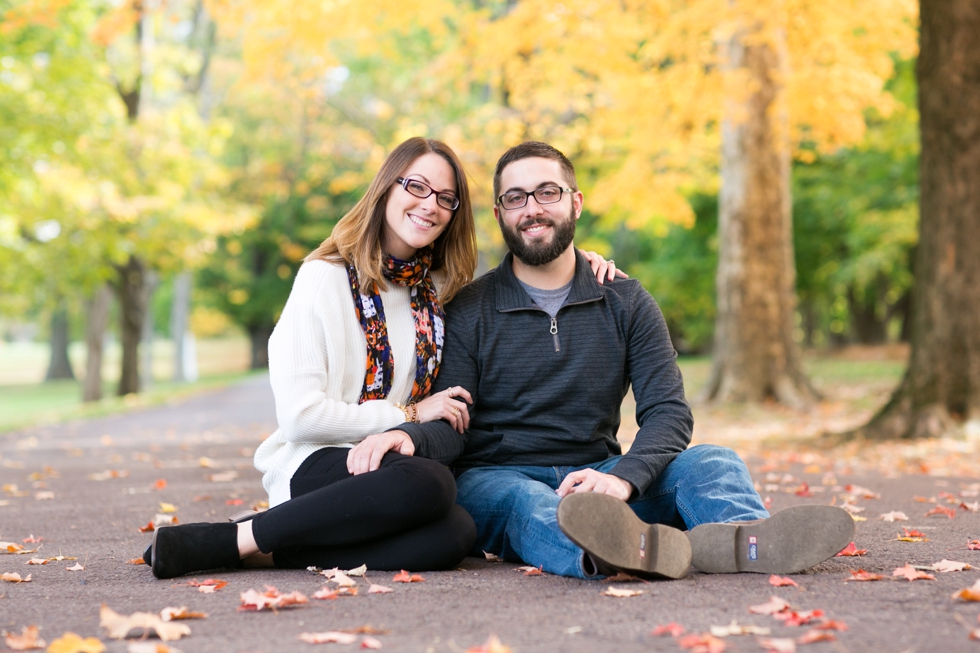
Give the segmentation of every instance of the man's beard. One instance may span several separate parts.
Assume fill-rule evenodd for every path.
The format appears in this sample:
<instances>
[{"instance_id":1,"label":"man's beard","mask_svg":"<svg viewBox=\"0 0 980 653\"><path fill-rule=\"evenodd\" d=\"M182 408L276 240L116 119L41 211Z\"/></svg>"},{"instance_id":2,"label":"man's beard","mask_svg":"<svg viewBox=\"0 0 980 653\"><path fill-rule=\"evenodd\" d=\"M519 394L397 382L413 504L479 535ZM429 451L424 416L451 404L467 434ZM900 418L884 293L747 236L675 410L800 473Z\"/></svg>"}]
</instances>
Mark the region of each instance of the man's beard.
<instances>
[{"instance_id":1,"label":"man's beard","mask_svg":"<svg viewBox=\"0 0 980 653\"><path fill-rule=\"evenodd\" d=\"M576 222L572 208L566 220L558 221L543 217L529 219L513 228L505 224L503 220L498 220L504 240L512 254L527 266L539 266L547 264L558 258L574 240ZM546 243L533 240L529 243L522 236L521 229L536 224L544 224L552 227L553 231L551 241Z\"/></svg>"}]
</instances>

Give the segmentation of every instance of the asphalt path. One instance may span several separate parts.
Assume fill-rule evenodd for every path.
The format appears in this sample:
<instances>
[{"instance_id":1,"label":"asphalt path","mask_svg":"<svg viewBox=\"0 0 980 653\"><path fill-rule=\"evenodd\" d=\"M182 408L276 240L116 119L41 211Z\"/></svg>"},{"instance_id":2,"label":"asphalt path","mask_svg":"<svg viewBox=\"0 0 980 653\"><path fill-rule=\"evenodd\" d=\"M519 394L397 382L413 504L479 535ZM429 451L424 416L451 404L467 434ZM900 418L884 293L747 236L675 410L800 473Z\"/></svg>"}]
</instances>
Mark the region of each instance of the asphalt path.
<instances>
[{"instance_id":1,"label":"asphalt path","mask_svg":"<svg viewBox=\"0 0 980 653\"><path fill-rule=\"evenodd\" d=\"M492 633L515 652L682 651L679 640L650 635L655 626L676 622L693 634L733 622L771 629L771 638L800 638L810 627L789 627L770 616L750 613L748 608L779 595L799 611L823 609L825 618L845 622L848 630L834 633L837 641L799 645L799 651L978 652L980 642L968 639L969 628L979 629L980 603L952 600L951 594L980 580L980 551L967 550L967 541L980 539L980 514L957 508L954 517L924 515L936 505L945 506L942 491L970 504L977 479L826 475L828 471L792 466L767 470L750 460L753 474L775 510L802 503L840 503L846 484L860 485L880 494L880 498L856 500L868 520L857 523L856 544L869 552L860 557L838 557L793 578L799 587L772 587L764 574L708 575L693 572L680 581L598 583L544 575L527 577L513 564L468 557L455 571L421 573L425 582L395 583L390 572L370 572L358 581L359 595L320 601L311 596L329 582L306 570L223 570L195 576L228 581L217 593L203 593L185 583L195 577L166 581L154 579L147 566L127 563L140 556L152 535L138 531L162 511L161 503L174 505L179 522L217 521L266 499L251 459L254 449L276 426L268 378L257 376L243 383L167 405L114 416L0 434L0 540L39 550L29 554L0 554L0 573L32 574L30 583L0 582L0 629L18 633L23 626L36 625L49 643L68 631L101 639L109 652L124 652L132 641L110 640L98 620L102 603L122 615L182 606L209 614L206 619L183 621L192 633L169 646L183 652L239 653L357 649L363 643L311 645L298 639L299 634L371 627L384 650L457 653L484 644ZM311 597L307 605L275 611L239 611L240 593L269 586ZM908 563L924 567L944 559L970 563L975 569L935 574L935 581L892 578L893 570ZM765 651L755 635L724 637L728 652ZM878 582L844 582L858 568L885 576ZM928 542L897 541L903 527L922 531ZM610 587L643 591L637 596L618 598L602 595ZM889 523L878 516L891 511L904 511L910 521ZM792 491L804 481L821 490L806 498ZM392 593L367 594L369 582L391 587ZM26 565L29 558L67 557L41 565ZM915 502L914 497L936 498L937 504ZM84 570L68 571L77 562Z\"/></svg>"}]
</instances>

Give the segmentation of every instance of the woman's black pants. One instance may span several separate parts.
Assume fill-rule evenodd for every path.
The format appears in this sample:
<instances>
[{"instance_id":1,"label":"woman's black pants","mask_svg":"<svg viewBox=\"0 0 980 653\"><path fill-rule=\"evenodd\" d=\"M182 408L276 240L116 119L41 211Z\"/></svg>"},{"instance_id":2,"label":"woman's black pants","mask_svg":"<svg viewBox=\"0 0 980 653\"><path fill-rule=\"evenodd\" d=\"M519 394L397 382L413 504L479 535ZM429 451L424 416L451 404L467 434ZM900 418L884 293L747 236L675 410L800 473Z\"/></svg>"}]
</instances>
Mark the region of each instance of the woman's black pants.
<instances>
[{"instance_id":1,"label":"woman's black pants","mask_svg":"<svg viewBox=\"0 0 980 653\"><path fill-rule=\"evenodd\" d=\"M475 526L469 514L455 503L456 487L453 475L446 467L432 460L388 452L383 458L378 470L354 476L346 468L348 448L326 447L310 454L291 479L291 499L253 518L253 535L262 553L271 553L278 568L337 567L348 569L365 564L371 570L436 570L453 568L469 553L475 539Z\"/></svg>"}]
</instances>

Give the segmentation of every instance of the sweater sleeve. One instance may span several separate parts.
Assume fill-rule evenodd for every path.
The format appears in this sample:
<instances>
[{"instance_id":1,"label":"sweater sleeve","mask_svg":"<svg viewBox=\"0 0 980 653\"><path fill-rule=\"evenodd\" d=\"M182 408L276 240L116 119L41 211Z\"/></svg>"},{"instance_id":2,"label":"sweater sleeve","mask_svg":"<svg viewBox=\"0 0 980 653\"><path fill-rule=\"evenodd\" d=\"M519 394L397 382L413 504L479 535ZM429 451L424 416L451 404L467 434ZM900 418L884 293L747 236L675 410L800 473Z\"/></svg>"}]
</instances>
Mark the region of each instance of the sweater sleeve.
<instances>
[{"instance_id":1,"label":"sweater sleeve","mask_svg":"<svg viewBox=\"0 0 980 653\"><path fill-rule=\"evenodd\" d=\"M344 386L342 378L331 378L327 375L341 377L345 374L344 360L329 360L327 341L332 342L331 350L342 357L355 356L353 343L343 342L345 331L342 323L344 312L339 304L342 295L330 286L337 281L331 277L331 264L314 261L301 266L282 314L269 343L270 378L275 399L277 418L282 439L296 443L325 443L330 444L356 442L371 434L381 432L402 422L404 417L400 409L385 400L368 401L360 404L341 401L328 389Z\"/></svg>"},{"instance_id":2,"label":"sweater sleeve","mask_svg":"<svg viewBox=\"0 0 980 653\"><path fill-rule=\"evenodd\" d=\"M466 324L465 313L458 304L451 302L446 309L446 337L440 369L432 390L433 394L453 386L463 387L470 392L474 402L468 407L471 425L474 419L478 400L477 394L479 375L476 347L479 338L474 336L474 331ZM410 435L416 448L415 455L429 458L448 465L463 453L467 440L467 434L461 435L444 419L420 424L407 423L397 427Z\"/></svg>"},{"instance_id":3,"label":"sweater sleeve","mask_svg":"<svg viewBox=\"0 0 980 653\"><path fill-rule=\"evenodd\" d=\"M636 404L636 416L639 429L633 444L628 452L610 472L628 481L637 489L637 496L643 493L676 455L685 450L690 442L693 428L693 416L685 399L682 375L676 363L676 352L672 345L664 318L653 297L637 283L631 299L631 316L628 339L628 369Z\"/></svg>"}]
</instances>

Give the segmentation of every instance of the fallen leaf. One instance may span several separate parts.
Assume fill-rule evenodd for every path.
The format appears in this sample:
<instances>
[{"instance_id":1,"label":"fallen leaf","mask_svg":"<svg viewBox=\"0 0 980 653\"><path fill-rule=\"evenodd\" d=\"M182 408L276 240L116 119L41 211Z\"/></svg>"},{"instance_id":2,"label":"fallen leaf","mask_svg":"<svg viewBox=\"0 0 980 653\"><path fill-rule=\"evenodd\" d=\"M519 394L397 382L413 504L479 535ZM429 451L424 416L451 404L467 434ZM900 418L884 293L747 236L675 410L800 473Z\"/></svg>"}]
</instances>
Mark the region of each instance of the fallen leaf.
<instances>
[{"instance_id":1,"label":"fallen leaf","mask_svg":"<svg viewBox=\"0 0 980 653\"><path fill-rule=\"evenodd\" d=\"M0 580L15 583L27 582L31 582L32 575L28 574L25 578L21 578L20 573L4 573L0 575Z\"/></svg>"},{"instance_id":2,"label":"fallen leaf","mask_svg":"<svg viewBox=\"0 0 980 653\"><path fill-rule=\"evenodd\" d=\"M802 644L808 644L823 641L836 641L836 638L834 634L824 630L812 629L797 639L797 643Z\"/></svg>"},{"instance_id":3,"label":"fallen leaf","mask_svg":"<svg viewBox=\"0 0 980 653\"><path fill-rule=\"evenodd\" d=\"M882 579L883 575L868 572L862 569L855 571L850 571L852 577L843 579L845 582L850 581L877 581Z\"/></svg>"},{"instance_id":4,"label":"fallen leaf","mask_svg":"<svg viewBox=\"0 0 980 653\"><path fill-rule=\"evenodd\" d=\"M812 497L813 494L809 487L808 483L804 481L794 492L795 496L805 497Z\"/></svg>"},{"instance_id":5,"label":"fallen leaf","mask_svg":"<svg viewBox=\"0 0 980 653\"><path fill-rule=\"evenodd\" d=\"M213 460L207 457L199 457L198 464L203 468L212 468L215 464Z\"/></svg>"},{"instance_id":6,"label":"fallen leaf","mask_svg":"<svg viewBox=\"0 0 980 653\"><path fill-rule=\"evenodd\" d=\"M369 636L365 636L362 640L360 647L361 649L365 649L378 650L382 648L382 643L374 637Z\"/></svg>"},{"instance_id":7,"label":"fallen leaf","mask_svg":"<svg viewBox=\"0 0 980 653\"><path fill-rule=\"evenodd\" d=\"M958 505L958 507L964 510L972 512L980 512L980 500L972 503L960 502Z\"/></svg>"},{"instance_id":8,"label":"fallen leaf","mask_svg":"<svg viewBox=\"0 0 980 653\"><path fill-rule=\"evenodd\" d=\"M770 600L766 603L754 605L749 607L749 611L756 614L771 615L790 609L790 604L783 599L777 596L771 596Z\"/></svg>"},{"instance_id":9,"label":"fallen leaf","mask_svg":"<svg viewBox=\"0 0 980 653\"><path fill-rule=\"evenodd\" d=\"M154 484L154 488L159 491L165 489L167 486L167 482L165 478L161 478L156 480Z\"/></svg>"},{"instance_id":10,"label":"fallen leaf","mask_svg":"<svg viewBox=\"0 0 980 653\"><path fill-rule=\"evenodd\" d=\"M34 625L22 627L20 634L8 633L5 634L5 643L8 648L19 651L24 650L42 649L46 646L46 642L39 637L39 628Z\"/></svg>"},{"instance_id":11,"label":"fallen leaf","mask_svg":"<svg viewBox=\"0 0 980 653\"><path fill-rule=\"evenodd\" d=\"M734 620L727 626L711 626L710 631L712 636L723 637L737 635L769 635L772 631L768 628L749 625L740 625Z\"/></svg>"},{"instance_id":12,"label":"fallen leaf","mask_svg":"<svg viewBox=\"0 0 980 653\"><path fill-rule=\"evenodd\" d=\"M905 566L894 569L892 576L903 577L910 581L919 580L935 580L935 576L914 568L911 564L906 564Z\"/></svg>"},{"instance_id":13,"label":"fallen leaf","mask_svg":"<svg viewBox=\"0 0 980 653\"><path fill-rule=\"evenodd\" d=\"M173 525L179 523L179 521L176 515L172 514L157 513L154 517L153 522L154 526L159 527L165 525Z\"/></svg>"},{"instance_id":14,"label":"fallen leaf","mask_svg":"<svg viewBox=\"0 0 980 653\"><path fill-rule=\"evenodd\" d=\"M126 561L126 564L130 564L137 565L145 564L145 560L141 557L132 559Z\"/></svg>"},{"instance_id":15,"label":"fallen leaf","mask_svg":"<svg viewBox=\"0 0 980 653\"><path fill-rule=\"evenodd\" d=\"M143 637L152 630L163 642L177 640L186 635L190 635L191 631L188 626L164 621L158 614L139 612L126 616L117 613L103 603L100 610L100 625L108 630L108 637L115 639L125 639L132 630L139 629L143 631Z\"/></svg>"},{"instance_id":16,"label":"fallen leaf","mask_svg":"<svg viewBox=\"0 0 980 653\"><path fill-rule=\"evenodd\" d=\"M88 474L88 479L96 481L103 481L111 479L126 478L130 474L128 470L114 470L110 469L103 472Z\"/></svg>"},{"instance_id":17,"label":"fallen leaf","mask_svg":"<svg viewBox=\"0 0 980 653\"><path fill-rule=\"evenodd\" d=\"M685 628L676 622L671 622L665 625L659 625L654 628L651 634L655 636L660 636L669 635L673 637L677 637L681 635L685 632Z\"/></svg>"},{"instance_id":18,"label":"fallen leaf","mask_svg":"<svg viewBox=\"0 0 980 653\"><path fill-rule=\"evenodd\" d=\"M851 542L850 544L841 551L835 555L838 557L851 557L862 556L867 553L867 549L857 549L855 542Z\"/></svg>"},{"instance_id":19,"label":"fallen leaf","mask_svg":"<svg viewBox=\"0 0 980 653\"><path fill-rule=\"evenodd\" d=\"M768 511L770 508L772 504L772 499L770 496L766 496L763 501L764 508Z\"/></svg>"},{"instance_id":20,"label":"fallen leaf","mask_svg":"<svg viewBox=\"0 0 980 653\"><path fill-rule=\"evenodd\" d=\"M787 577L781 577L774 574L769 577L769 584L778 587L784 586L788 586L799 587L797 583L791 579Z\"/></svg>"},{"instance_id":21,"label":"fallen leaf","mask_svg":"<svg viewBox=\"0 0 980 653\"><path fill-rule=\"evenodd\" d=\"M81 571L85 569L85 567L81 565L82 564L76 562L76 564L71 567L66 567L66 570L71 571Z\"/></svg>"},{"instance_id":22,"label":"fallen leaf","mask_svg":"<svg viewBox=\"0 0 980 653\"><path fill-rule=\"evenodd\" d=\"M175 513L178 509L176 505L169 503L164 502L160 502L159 504L161 512L167 514Z\"/></svg>"},{"instance_id":23,"label":"fallen leaf","mask_svg":"<svg viewBox=\"0 0 980 653\"><path fill-rule=\"evenodd\" d=\"M51 500L55 498L55 493L52 491L42 491L35 493L35 500Z\"/></svg>"},{"instance_id":24,"label":"fallen leaf","mask_svg":"<svg viewBox=\"0 0 980 653\"><path fill-rule=\"evenodd\" d=\"M240 498L231 498L227 500L226 499L225 504L231 506L239 506L243 504L244 500Z\"/></svg>"},{"instance_id":25,"label":"fallen leaf","mask_svg":"<svg viewBox=\"0 0 980 653\"><path fill-rule=\"evenodd\" d=\"M283 594L274 587L267 585L264 593L260 593L253 589L240 593L241 604L238 610L243 611L260 611L264 609L270 609L274 610L308 603L307 597L298 591L287 594Z\"/></svg>"},{"instance_id":26,"label":"fallen leaf","mask_svg":"<svg viewBox=\"0 0 980 653\"><path fill-rule=\"evenodd\" d=\"M786 610L772 615L775 619L783 622L787 626L796 627L807 624L815 620L824 618L824 611L819 609L803 611Z\"/></svg>"},{"instance_id":27,"label":"fallen leaf","mask_svg":"<svg viewBox=\"0 0 980 653\"><path fill-rule=\"evenodd\" d=\"M502 644L495 634L491 634L486 642L482 645L468 648L464 653L512 653L512 650L509 646Z\"/></svg>"},{"instance_id":28,"label":"fallen leaf","mask_svg":"<svg viewBox=\"0 0 980 653\"><path fill-rule=\"evenodd\" d=\"M621 598L637 596L643 594L644 590L636 590L615 588L610 586L602 594L602 595Z\"/></svg>"},{"instance_id":29,"label":"fallen leaf","mask_svg":"<svg viewBox=\"0 0 980 653\"><path fill-rule=\"evenodd\" d=\"M202 581L199 581L195 578L185 584L189 586L198 588L198 591L204 593L212 593L219 590L228 585L228 582L220 579L213 578ZM202 588L212 588L204 591Z\"/></svg>"},{"instance_id":30,"label":"fallen leaf","mask_svg":"<svg viewBox=\"0 0 980 653\"><path fill-rule=\"evenodd\" d=\"M168 607L161 610L160 616L163 621L181 620L190 619L203 619L208 617L207 613L190 611L185 605L178 608Z\"/></svg>"},{"instance_id":31,"label":"fallen leaf","mask_svg":"<svg viewBox=\"0 0 980 653\"><path fill-rule=\"evenodd\" d=\"M312 595L312 598L319 600L334 600L338 598L338 594L337 590L325 586L319 590Z\"/></svg>"},{"instance_id":32,"label":"fallen leaf","mask_svg":"<svg viewBox=\"0 0 980 653\"><path fill-rule=\"evenodd\" d=\"M849 484L844 487L844 492L858 496L865 499L878 499L881 495L867 488L856 485Z\"/></svg>"},{"instance_id":33,"label":"fallen leaf","mask_svg":"<svg viewBox=\"0 0 980 653\"><path fill-rule=\"evenodd\" d=\"M761 646L766 649L768 653L795 653L796 649L796 644L794 640L790 638L759 638L755 641Z\"/></svg>"},{"instance_id":34,"label":"fallen leaf","mask_svg":"<svg viewBox=\"0 0 980 653\"><path fill-rule=\"evenodd\" d=\"M239 475L237 471L233 470L229 470L227 471L208 475L207 477L210 482L229 482L235 480Z\"/></svg>"},{"instance_id":35,"label":"fallen leaf","mask_svg":"<svg viewBox=\"0 0 980 653\"><path fill-rule=\"evenodd\" d=\"M339 597L340 596L354 596L358 595L358 587L340 587L336 590Z\"/></svg>"},{"instance_id":36,"label":"fallen leaf","mask_svg":"<svg viewBox=\"0 0 980 653\"><path fill-rule=\"evenodd\" d=\"M879 516L884 522L906 521L910 520L904 512L898 511L894 511L886 513Z\"/></svg>"},{"instance_id":37,"label":"fallen leaf","mask_svg":"<svg viewBox=\"0 0 980 653\"><path fill-rule=\"evenodd\" d=\"M980 550L980 540L970 540L967 545L968 550Z\"/></svg>"},{"instance_id":38,"label":"fallen leaf","mask_svg":"<svg viewBox=\"0 0 980 653\"><path fill-rule=\"evenodd\" d=\"M828 620L814 626L813 628L819 630L834 630L843 632L849 629L845 622L833 620Z\"/></svg>"},{"instance_id":39,"label":"fallen leaf","mask_svg":"<svg viewBox=\"0 0 980 653\"><path fill-rule=\"evenodd\" d=\"M483 552L487 561L494 562L503 562L503 559L492 553L484 551Z\"/></svg>"},{"instance_id":40,"label":"fallen leaf","mask_svg":"<svg viewBox=\"0 0 980 653\"><path fill-rule=\"evenodd\" d=\"M31 534L30 533L29 537L22 539L22 543L40 543L45 539L42 537L36 537Z\"/></svg>"},{"instance_id":41,"label":"fallen leaf","mask_svg":"<svg viewBox=\"0 0 980 653\"><path fill-rule=\"evenodd\" d=\"M349 577L345 573L337 571L332 577L331 580L339 586L344 587L349 587L354 586L358 583ZM404 582L410 582L409 580Z\"/></svg>"},{"instance_id":42,"label":"fallen leaf","mask_svg":"<svg viewBox=\"0 0 980 653\"><path fill-rule=\"evenodd\" d=\"M329 631L325 632L313 633L310 632L302 633L297 637L303 641L312 644L334 643L345 644L352 644L357 640L357 636L355 635L338 631Z\"/></svg>"},{"instance_id":43,"label":"fallen leaf","mask_svg":"<svg viewBox=\"0 0 980 653\"><path fill-rule=\"evenodd\" d=\"M971 565L963 562L959 562L943 559L942 561L935 563L931 566L933 570L943 573L974 569Z\"/></svg>"},{"instance_id":44,"label":"fallen leaf","mask_svg":"<svg viewBox=\"0 0 980 653\"><path fill-rule=\"evenodd\" d=\"M347 576L356 577L363 577L367 571L367 565L362 565L358 567L345 572Z\"/></svg>"},{"instance_id":45,"label":"fallen leaf","mask_svg":"<svg viewBox=\"0 0 980 653\"><path fill-rule=\"evenodd\" d=\"M180 653L179 650L162 643L138 641L140 642L130 642L127 647L127 653Z\"/></svg>"},{"instance_id":46,"label":"fallen leaf","mask_svg":"<svg viewBox=\"0 0 980 653\"><path fill-rule=\"evenodd\" d=\"M978 580L969 588L962 589L952 595L951 598L967 601L980 601L980 580Z\"/></svg>"},{"instance_id":47,"label":"fallen leaf","mask_svg":"<svg viewBox=\"0 0 980 653\"><path fill-rule=\"evenodd\" d=\"M726 645L724 641L710 634L692 634L681 637L676 640L678 645L682 648L691 650L692 653L722 653L725 649Z\"/></svg>"},{"instance_id":48,"label":"fallen leaf","mask_svg":"<svg viewBox=\"0 0 980 653\"><path fill-rule=\"evenodd\" d=\"M50 562L46 559L35 558L31 558L24 564L31 565L44 565Z\"/></svg>"},{"instance_id":49,"label":"fallen leaf","mask_svg":"<svg viewBox=\"0 0 980 653\"><path fill-rule=\"evenodd\" d=\"M914 496L913 501L921 503L936 503L936 497L927 498L918 496Z\"/></svg>"},{"instance_id":50,"label":"fallen leaf","mask_svg":"<svg viewBox=\"0 0 980 653\"><path fill-rule=\"evenodd\" d=\"M60 562L65 560L69 560L73 561L78 559L75 557L68 557L61 555L56 556L51 558L48 558L49 561L55 561Z\"/></svg>"},{"instance_id":51,"label":"fallen leaf","mask_svg":"<svg viewBox=\"0 0 980 653\"><path fill-rule=\"evenodd\" d=\"M955 518L956 513L954 509L949 508L942 506L937 506L928 511L925 514L926 517L934 515L943 515L951 519Z\"/></svg>"},{"instance_id":52,"label":"fallen leaf","mask_svg":"<svg viewBox=\"0 0 980 653\"><path fill-rule=\"evenodd\" d=\"M155 526L152 520L145 525L147 526L138 527L139 532L143 533L155 531Z\"/></svg>"},{"instance_id":53,"label":"fallen leaf","mask_svg":"<svg viewBox=\"0 0 980 653\"><path fill-rule=\"evenodd\" d=\"M103 653L105 647L99 639L92 637L83 639L78 635L72 632L66 632L59 638L53 641L47 650L47 653Z\"/></svg>"},{"instance_id":54,"label":"fallen leaf","mask_svg":"<svg viewBox=\"0 0 980 653\"><path fill-rule=\"evenodd\" d=\"M649 584L649 581L620 571L613 576L609 576L602 580L601 583L624 582L643 582Z\"/></svg>"},{"instance_id":55,"label":"fallen leaf","mask_svg":"<svg viewBox=\"0 0 980 653\"><path fill-rule=\"evenodd\" d=\"M917 542L922 542L929 541L925 534L915 529L910 530L905 528L903 528L904 535L899 535L897 539L898 541Z\"/></svg>"},{"instance_id":56,"label":"fallen leaf","mask_svg":"<svg viewBox=\"0 0 980 653\"><path fill-rule=\"evenodd\" d=\"M853 516L866 510L865 508L856 505L849 502L843 502L840 507L845 510Z\"/></svg>"},{"instance_id":57,"label":"fallen leaf","mask_svg":"<svg viewBox=\"0 0 980 653\"><path fill-rule=\"evenodd\" d=\"M340 631L353 634L382 635L390 634L389 630L380 629L376 628L369 624L368 624L354 628L343 629Z\"/></svg>"},{"instance_id":58,"label":"fallen leaf","mask_svg":"<svg viewBox=\"0 0 980 653\"><path fill-rule=\"evenodd\" d=\"M393 589L382 585L375 584L371 584L368 590L368 594L380 594L389 593L393 592Z\"/></svg>"},{"instance_id":59,"label":"fallen leaf","mask_svg":"<svg viewBox=\"0 0 980 653\"><path fill-rule=\"evenodd\" d=\"M24 547L18 544L9 542L0 542L0 551L7 553L17 553L23 551Z\"/></svg>"},{"instance_id":60,"label":"fallen leaf","mask_svg":"<svg viewBox=\"0 0 980 653\"><path fill-rule=\"evenodd\" d=\"M411 583L412 582L423 582L424 578L420 575L415 574L411 574L405 570L401 570L401 572L397 574L393 577L393 582Z\"/></svg>"},{"instance_id":61,"label":"fallen leaf","mask_svg":"<svg viewBox=\"0 0 980 653\"><path fill-rule=\"evenodd\" d=\"M515 570L524 572L523 576L539 576L543 575L542 567L523 566L518 568Z\"/></svg>"}]
</instances>

